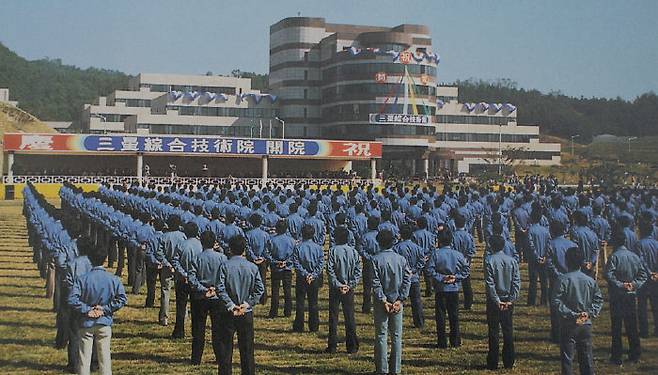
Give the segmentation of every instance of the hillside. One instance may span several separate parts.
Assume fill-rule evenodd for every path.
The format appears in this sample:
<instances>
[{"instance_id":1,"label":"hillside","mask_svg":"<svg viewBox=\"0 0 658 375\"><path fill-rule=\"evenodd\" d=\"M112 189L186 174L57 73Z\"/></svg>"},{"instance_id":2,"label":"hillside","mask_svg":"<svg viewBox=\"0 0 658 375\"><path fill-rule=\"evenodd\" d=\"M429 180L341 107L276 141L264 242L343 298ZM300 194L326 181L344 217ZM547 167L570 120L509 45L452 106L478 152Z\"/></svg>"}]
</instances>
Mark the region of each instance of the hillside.
<instances>
[{"instance_id":1,"label":"hillside","mask_svg":"<svg viewBox=\"0 0 658 375\"><path fill-rule=\"evenodd\" d=\"M116 89L128 87L128 76L120 72L102 69L90 68L84 70L70 65L63 65L59 59L45 59L30 61L26 60L4 46L0 43L0 87L9 88L13 99L19 101L21 108L45 121L72 121L77 120L85 103L90 103L98 97L106 94Z\"/></svg>"},{"instance_id":2,"label":"hillside","mask_svg":"<svg viewBox=\"0 0 658 375\"><path fill-rule=\"evenodd\" d=\"M478 80L456 81L459 88L459 99L463 102L510 102L518 107L518 119L520 124L540 124L543 133L569 138L572 135L579 134L578 142L588 143L594 136L607 133L622 136L649 136L658 135L658 96L653 92L642 94L630 102L619 98L614 99L596 98L576 98L557 93L546 94L539 91L517 88L517 84L509 80L500 80L492 82Z\"/></svg>"}]
</instances>

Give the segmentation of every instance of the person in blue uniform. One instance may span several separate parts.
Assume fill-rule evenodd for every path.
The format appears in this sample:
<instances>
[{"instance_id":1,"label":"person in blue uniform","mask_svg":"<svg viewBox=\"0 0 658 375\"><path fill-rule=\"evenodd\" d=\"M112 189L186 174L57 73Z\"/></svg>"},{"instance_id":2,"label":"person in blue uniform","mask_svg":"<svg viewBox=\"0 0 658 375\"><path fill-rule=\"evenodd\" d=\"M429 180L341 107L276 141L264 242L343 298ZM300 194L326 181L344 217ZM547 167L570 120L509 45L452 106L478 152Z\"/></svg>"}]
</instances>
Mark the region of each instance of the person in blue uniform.
<instances>
[{"instance_id":1,"label":"person in blue uniform","mask_svg":"<svg viewBox=\"0 0 658 375\"><path fill-rule=\"evenodd\" d=\"M69 311L67 315L68 320L69 338L67 354L68 356L67 370L73 374L77 371L79 363L79 349L80 347L78 329L79 331L79 317L73 312L68 304L68 296L78 278L90 271L93 267L87 255L92 251L92 245L90 240L86 237L82 237L77 242L78 256L67 264L66 273L64 277L64 281L67 292L66 295L66 307Z\"/></svg>"},{"instance_id":2,"label":"person in blue uniform","mask_svg":"<svg viewBox=\"0 0 658 375\"><path fill-rule=\"evenodd\" d=\"M76 279L68 297L68 303L73 311L77 314L79 324L78 328L79 348L78 374L85 375L90 374L91 361L93 345L95 341L100 371L101 374L111 374L111 343L113 315L127 303L127 298L124 287L119 279L109 274L103 266L108 254L103 250L97 250L87 255L93 267L90 271Z\"/></svg>"},{"instance_id":3,"label":"person in blue uniform","mask_svg":"<svg viewBox=\"0 0 658 375\"><path fill-rule=\"evenodd\" d=\"M462 280L469 276L470 272L469 264L462 254L451 247L452 241L452 233L447 229L438 232L437 238L439 249L432 253L427 265L428 272L434 281L435 301L435 310L437 337L437 346L440 348L447 348L446 325L446 315L447 313L450 326L450 335L449 339L451 346L456 347L461 346L461 340L459 326L459 291Z\"/></svg>"},{"instance_id":4,"label":"person in blue uniform","mask_svg":"<svg viewBox=\"0 0 658 375\"><path fill-rule=\"evenodd\" d=\"M317 332L319 327L318 292L322 285L322 275L324 267L324 253L322 247L313 241L314 233L313 227L309 225L304 225L301 230L302 238L302 242L296 245L293 253L292 260L296 273L295 293L296 313L295 319L293 325L293 332L303 332L304 328L304 323L305 299L308 299L308 324L310 332Z\"/></svg>"},{"instance_id":5,"label":"person in blue uniform","mask_svg":"<svg viewBox=\"0 0 658 375\"><path fill-rule=\"evenodd\" d=\"M487 357L487 368L492 370L498 368L499 352L499 326L502 331L503 341L503 364L505 368L512 368L515 361L515 356L513 330L513 317L514 305L519 295L520 287L520 278L519 265L515 259L507 255L503 251L505 240L500 235L493 235L489 241L493 253L485 264L484 277L487 300L486 311L487 318L489 350Z\"/></svg>"},{"instance_id":6,"label":"person in blue uniform","mask_svg":"<svg viewBox=\"0 0 658 375\"><path fill-rule=\"evenodd\" d=\"M590 277L581 271L581 266L584 260L581 249L577 247L572 247L567 250L565 257L568 272L564 274L559 278L552 297L552 303L559 315L561 364L562 374L573 374L572 365L575 350L577 350L580 374L593 374L592 337L592 319L598 317L603 304L603 298L597 283Z\"/></svg>"},{"instance_id":7,"label":"person in blue uniform","mask_svg":"<svg viewBox=\"0 0 658 375\"><path fill-rule=\"evenodd\" d=\"M455 214L454 219L456 229L453 235L453 241L452 248L460 252L464 256L470 267L472 260L475 255L476 251L473 237L470 232L466 227L466 218L460 214ZM462 280L462 286L464 298L464 310L470 310L473 303L473 292L471 284L470 276Z\"/></svg>"},{"instance_id":8,"label":"person in blue uniform","mask_svg":"<svg viewBox=\"0 0 658 375\"><path fill-rule=\"evenodd\" d=\"M549 243L547 254L547 267L550 279L549 286L549 292L552 296L555 288L561 276L568 271L566 264L566 251L570 248L578 246L572 241L565 238L565 228L561 221L552 221L550 224L550 230L552 239ZM551 304L550 308L551 326L551 340L555 343L559 343L559 316L557 311L555 305Z\"/></svg>"},{"instance_id":9,"label":"person in blue uniform","mask_svg":"<svg viewBox=\"0 0 658 375\"><path fill-rule=\"evenodd\" d=\"M658 241L651 236L654 228L650 220L641 220L639 224L640 239L636 245L635 252L639 255L643 262L648 273L647 282L639 289L638 296L638 311L639 331L640 337L645 338L649 336L649 327L647 315L648 302L650 301L653 314L654 329L653 332L654 337L658 337Z\"/></svg>"},{"instance_id":10,"label":"person in blue uniform","mask_svg":"<svg viewBox=\"0 0 658 375\"><path fill-rule=\"evenodd\" d=\"M219 330L220 305L215 282L218 277L219 270L227 258L220 248L215 235L212 231L208 230L202 233L200 238L203 251L193 259L188 275L191 292L190 304L191 309L192 342L191 361L192 365L200 365L205 345L205 335L207 319L210 315L212 325L213 347L216 358L220 357L217 334Z\"/></svg>"},{"instance_id":11,"label":"person in blue uniform","mask_svg":"<svg viewBox=\"0 0 658 375\"><path fill-rule=\"evenodd\" d=\"M408 267L411 272L409 297L411 304L414 327L422 329L424 326L424 317L421 291L420 290L420 275L424 270L426 262L424 250L418 245L411 240L412 234L412 229L409 225L405 224L400 229L400 234L402 241L393 246L393 250L398 254L404 257L407 261Z\"/></svg>"},{"instance_id":12,"label":"person in blue uniform","mask_svg":"<svg viewBox=\"0 0 658 375\"><path fill-rule=\"evenodd\" d=\"M372 266L371 261L373 256L379 252L379 246L376 239L378 233L377 229L380 222L379 218L374 216L367 217L367 230L360 240L357 246L357 250L361 254L363 270L363 290L362 313L371 313L372 299Z\"/></svg>"},{"instance_id":13,"label":"person in blue uniform","mask_svg":"<svg viewBox=\"0 0 658 375\"><path fill-rule=\"evenodd\" d=\"M145 257L146 273L146 283L147 291L145 303L145 307L150 308L154 307L155 302L156 284L158 278L160 278L160 282L163 282L161 277L163 265L157 256L158 249L163 238L164 222L160 219L155 219L153 222L154 233L150 238L146 245Z\"/></svg>"},{"instance_id":14,"label":"person in blue uniform","mask_svg":"<svg viewBox=\"0 0 658 375\"><path fill-rule=\"evenodd\" d=\"M621 332L623 323L629 343L629 361L634 362L640 361L641 349L637 323L637 292L647 280L646 269L639 256L626 248L627 237L624 229L618 227L612 232L611 243L614 251L608 259L605 271L605 277L608 283L611 319L612 323L611 328L612 341L610 363L621 366L623 350Z\"/></svg>"},{"instance_id":15,"label":"person in blue uniform","mask_svg":"<svg viewBox=\"0 0 658 375\"><path fill-rule=\"evenodd\" d=\"M163 234L162 238L155 256L161 266L160 280L161 292L159 319L159 323L164 326L168 326L171 289L173 283L175 283L174 279L175 271L172 264L175 250L186 238L185 234L180 230L181 223L179 215L170 215L167 220L167 232Z\"/></svg>"},{"instance_id":16,"label":"person in blue uniform","mask_svg":"<svg viewBox=\"0 0 658 375\"><path fill-rule=\"evenodd\" d=\"M548 281L548 276L546 264L547 260L547 253L551 237L549 229L541 223L543 216L539 209L533 209L530 216L531 225L528 230L528 244L529 248L528 267L528 273L529 281L527 302L528 306L534 306L536 302L537 288L537 283L539 280L540 288L540 293L539 304L544 306L549 304Z\"/></svg>"},{"instance_id":17,"label":"person in blue uniform","mask_svg":"<svg viewBox=\"0 0 658 375\"><path fill-rule=\"evenodd\" d=\"M245 237L247 241L247 259L257 265L265 288L260 303L265 305L267 298L267 290L265 283L269 263L264 255L270 239L270 234L262 229L262 219L261 215L255 213L248 218L252 228L245 233Z\"/></svg>"},{"instance_id":18,"label":"person in blue uniform","mask_svg":"<svg viewBox=\"0 0 658 375\"><path fill-rule=\"evenodd\" d=\"M583 273L591 277L595 277L595 272L598 260L600 240L593 230L588 225L587 214L580 210L573 213L573 217L574 225L571 230L571 238L578 246L581 249L583 257Z\"/></svg>"},{"instance_id":19,"label":"person in blue uniform","mask_svg":"<svg viewBox=\"0 0 658 375\"><path fill-rule=\"evenodd\" d=\"M393 233L385 229L378 233L377 238L381 251L373 257L373 293L375 297L374 312L375 338L375 346L374 350L376 370L377 374L399 374L401 370L403 318L403 305L409 294L412 273L405 258L391 249L395 238ZM388 336L391 336L391 348L390 355L387 355ZM409 240L411 230L408 230L407 242L418 247Z\"/></svg>"},{"instance_id":20,"label":"person in blue uniform","mask_svg":"<svg viewBox=\"0 0 658 375\"><path fill-rule=\"evenodd\" d=\"M271 238L266 248L265 257L269 262L271 269L272 288L271 301L271 308L268 317L273 318L277 317L279 308L279 294L281 286L283 286L284 298L284 317L290 317L292 310L292 296L291 292L292 282L292 257L295 246L295 240L287 233L288 227L285 219L281 219L275 224L276 235Z\"/></svg>"},{"instance_id":21,"label":"person in blue uniform","mask_svg":"<svg viewBox=\"0 0 658 375\"><path fill-rule=\"evenodd\" d=\"M172 335L172 339L180 339L185 337L185 322L187 315L187 305L190 294L189 273L191 269L193 260L203 251L202 245L199 239L199 230L197 226L192 220L184 224L184 231L187 239L179 244L174 251L172 265L175 271L176 281L175 287L176 297L176 319L174 328Z\"/></svg>"},{"instance_id":22,"label":"person in blue uniform","mask_svg":"<svg viewBox=\"0 0 658 375\"><path fill-rule=\"evenodd\" d=\"M263 291L263 284L257 266L247 260L244 256L246 241L242 235L236 235L229 240L230 258L221 265L217 278L214 283L216 287L216 292L221 302L220 315L218 319L219 327L213 339L216 343L219 354L218 359L219 375L230 375L232 371L233 343L235 334L237 333L241 372L242 375L255 375L254 336L253 307L260 301Z\"/></svg>"},{"instance_id":23,"label":"person in blue uniform","mask_svg":"<svg viewBox=\"0 0 658 375\"><path fill-rule=\"evenodd\" d=\"M360 257L357 250L347 244L348 238L347 228L337 228L334 234L336 245L330 249L327 264L327 273L329 280L329 329L327 353L335 353L337 345L337 330L339 307L342 306L345 323L347 353L356 353L359 349L359 342L356 332L356 327L354 307L354 290L360 280L362 271Z\"/></svg>"}]
</instances>

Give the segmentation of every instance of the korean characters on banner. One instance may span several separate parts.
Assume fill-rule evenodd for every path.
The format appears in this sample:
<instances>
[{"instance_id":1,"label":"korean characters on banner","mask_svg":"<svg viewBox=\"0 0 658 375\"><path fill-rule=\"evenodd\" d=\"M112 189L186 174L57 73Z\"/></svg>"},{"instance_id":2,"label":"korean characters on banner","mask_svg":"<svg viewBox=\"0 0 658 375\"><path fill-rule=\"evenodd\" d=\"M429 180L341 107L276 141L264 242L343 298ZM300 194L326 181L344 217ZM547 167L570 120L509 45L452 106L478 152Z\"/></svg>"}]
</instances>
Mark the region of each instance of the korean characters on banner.
<instances>
[{"instance_id":1,"label":"korean characters on banner","mask_svg":"<svg viewBox=\"0 0 658 375\"><path fill-rule=\"evenodd\" d=\"M51 135L22 133L24 134L4 134L5 151L42 153L46 152L84 152L139 153L191 154L196 155L264 156L302 158L324 157L335 158L343 157L350 158L366 158L381 157L382 150L381 143L362 141L299 140L227 138L174 136L98 135Z\"/></svg>"}]
</instances>

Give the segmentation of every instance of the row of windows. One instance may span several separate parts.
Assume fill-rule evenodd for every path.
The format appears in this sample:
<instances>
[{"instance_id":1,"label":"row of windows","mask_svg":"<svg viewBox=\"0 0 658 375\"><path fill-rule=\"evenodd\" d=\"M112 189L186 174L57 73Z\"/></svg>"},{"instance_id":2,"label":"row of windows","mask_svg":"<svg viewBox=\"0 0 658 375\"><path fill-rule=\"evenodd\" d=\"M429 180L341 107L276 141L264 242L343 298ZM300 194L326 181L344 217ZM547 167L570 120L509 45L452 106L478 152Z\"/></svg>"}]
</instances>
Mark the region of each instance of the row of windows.
<instances>
[{"instance_id":1,"label":"row of windows","mask_svg":"<svg viewBox=\"0 0 658 375\"><path fill-rule=\"evenodd\" d=\"M500 142L498 141L509 143L529 143L531 139L538 139L538 135L509 134L487 133L437 133L437 139L440 141L450 141L473 142Z\"/></svg>"},{"instance_id":2,"label":"row of windows","mask_svg":"<svg viewBox=\"0 0 658 375\"><path fill-rule=\"evenodd\" d=\"M322 77L324 82L331 82L345 80L364 79L362 80L374 79L375 74L379 72L384 72L390 75L401 75L404 73L405 65L396 63L370 63L366 64L348 64L340 65L326 69L322 71ZM408 64L406 67L408 72L413 75L418 75L422 74L435 77L437 72L436 67L418 64ZM421 78L414 78L418 82Z\"/></svg>"},{"instance_id":3,"label":"row of windows","mask_svg":"<svg viewBox=\"0 0 658 375\"><path fill-rule=\"evenodd\" d=\"M389 104L385 105L379 104L343 104L323 108L322 113L323 121L328 122L353 121L368 121L370 113L395 113L399 114L403 113L404 104ZM425 114L433 116L436 108L422 105L418 105L416 108L419 114ZM413 112L413 106L408 104L407 113L412 114Z\"/></svg>"},{"instance_id":4,"label":"row of windows","mask_svg":"<svg viewBox=\"0 0 658 375\"><path fill-rule=\"evenodd\" d=\"M376 97L398 97L400 98L404 96L404 85L396 84L379 84L373 83L371 84L353 84L333 86L322 90L322 97L324 102L330 102L340 100L356 100L373 99ZM433 96L436 92L435 86L427 86L413 85L416 95L421 96Z\"/></svg>"},{"instance_id":5,"label":"row of windows","mask_svg":"<svg viewBox=\"0 0 658 375\"><path fill-rule=\"evenodd\" d=\"M125 119L134 115L122 114L92 114L91 118L98 118L103 122L124 122Z\"/></svg>"},{"instance_id":6,"label":"row of windows","mask_svg":"<svg viewBox=\"0 0 658 375\"><path fill-rule=\"evenodd\" d=\"M325 131L325 136L333 138L346 139L344 138L357 140L364 139L372 139L384 136L430 136L434 135L435 129L433 127L406 125L344 125L340 126L333 126Z\"/></svg>"},{"instance_id":7,"label":"row of windows","mask_svg":"<svg viewBox=\"0 0 658 375\"><path fill-rule=\"evenodd\" d=\"M516 122L516 117L508 117L486 116L477 116L455 115L437 115L437 122L441 124L466 124L489 125L506 125L510 122Z\"/></svg>"},{"instance_id":8,"label":"row of windows","mask_svg":"<svg viewBox=\"0 0 658 375\"><path fill-rule=\"evenodd\" d=\"M213 135L226 136L249 137L259 137L260 126L214 126L192 125L172 125L150 124L139 124L137 129L147 129L152 134L175 134L198 135ZM275 137L279 136L280 127L272 127L272 135ZM263 136L269 135L269 127L263 128Z\"/></svg>"},{"instance_id":9,"label":"row of windows","mask_svg":"<svg viewBox=\"0 0 658 375\"><path fill-rule=\"evenodd\" d=\"M236 95L237 89L234 87L220 87L198 86L176 85L152 84L142 84L141 87L149 88L153 92L165 92L174 91L191 92L195 91L202 92L223 93L232 95Z\"/></svg>"},{"instance_id":10,"label":"row of windows","mask_svg":"<svg viewBox=\"0 0 658 375\"><path fill-rule=\"evenodd\" d=\"M204 116L223 117L241 117L264 118L272 118L276 116L276 110L263 108L243 108L221 107L188 106L187 106L167 106L167 110L172 110L179 109L179 115Z\"/></svg>"},{"instance_id":11,"label":"row of windows","mask_svg":"<svg viewBox=\"0 0 658 375\"><path fill-rule=\"evenodd\" d=\"M127 107L151 107L151 100L145 99L115 99L115 103L125 103L126 108Z\"/></svg>"},{"instance_id":12,"label":"row of windows","mask_svg":"<svg viewBox=\"0 0 658 375\"><path fill-rule=\"evenodd\" d=\"M440 100L444 102L445 103L449 102L453 100L458 100L458 98L457 97L449 96L437 96L437 100Z\"/></svg>"}]
</instances>

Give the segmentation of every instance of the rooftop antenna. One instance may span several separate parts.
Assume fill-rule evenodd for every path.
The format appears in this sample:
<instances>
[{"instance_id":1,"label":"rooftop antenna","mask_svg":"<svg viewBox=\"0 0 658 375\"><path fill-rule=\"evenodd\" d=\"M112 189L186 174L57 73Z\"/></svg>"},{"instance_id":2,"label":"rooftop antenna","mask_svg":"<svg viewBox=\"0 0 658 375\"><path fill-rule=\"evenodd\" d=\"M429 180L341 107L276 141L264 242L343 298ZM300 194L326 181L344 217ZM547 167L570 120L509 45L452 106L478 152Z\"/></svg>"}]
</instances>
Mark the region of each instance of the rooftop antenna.
<instances>
[{"instance_id":1,"label":"rooftop antenna","mask_svg":"<svg viewBox=\"0 0 658 375\"><path fill-rule=\"evenodd\" d=\"M298 18L299 17L301 16L301 12L299 10L297 13Z\"/></svg>"}]
</instances>

